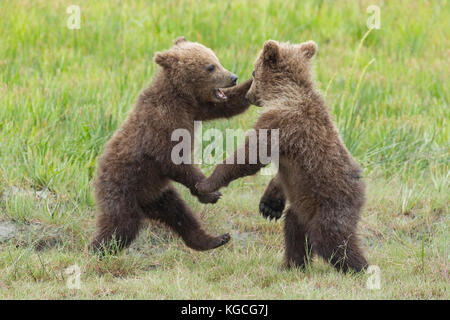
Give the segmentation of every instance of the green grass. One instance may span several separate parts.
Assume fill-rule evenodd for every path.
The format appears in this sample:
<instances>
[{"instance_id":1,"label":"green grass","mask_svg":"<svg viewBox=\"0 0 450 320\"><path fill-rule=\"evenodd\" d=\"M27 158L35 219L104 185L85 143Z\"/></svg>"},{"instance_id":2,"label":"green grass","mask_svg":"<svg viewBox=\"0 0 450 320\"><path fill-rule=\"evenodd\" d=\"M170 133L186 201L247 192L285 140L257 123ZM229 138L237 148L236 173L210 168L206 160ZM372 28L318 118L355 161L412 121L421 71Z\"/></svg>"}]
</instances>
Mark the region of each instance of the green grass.
<instances>
[{"instance_id":1,"label":"green grass","mask_svg":"<svg viewBox=\"0 0 450 320\"><path fill-rule=\"evenodd\" d=\"M0 1L0 221L13 221L20 232L11 239L0 243L0 298L113 298L198 298L303 299L307 298L394 299L449 299L449 137L449 1L251 1L209 1L78 1L82 11L81 30L68 30L66 9L73 1ZM205 44L214 50L224 66L244 79L250 76L253 63L264 41L270 38L298 43L312 38L320 45L316 61L316 76L347 146L365 169L368 197L360 227L364 248L371 263L380 267L381 290L368 290L365 285L369 275L342 275L317 258L306 272L279 270L283 254L282 222L265 221L257 212L259 199L270 177L259 175L232 182L217 205L201 205L180 186L184 196L212 233L231 232L234 238L229 245L206 253L193 252L165 228L152 224L144 230L131 248L120 254L98 261L85 250L95 228L95 208L91 184L103 145L126 117L139 93L150 81L156 67L152 60L154 52L171 46L173 39L180 35ZM204 124L204 128L250 128L258 116L256 107L234 119ZM380 5L381 29L368 32L366 8L372 4ZM81 290L67 288L65 269L77 263L81 270ZM211 166L202 169L209 174Z\"/></svg>"}]
</instances>

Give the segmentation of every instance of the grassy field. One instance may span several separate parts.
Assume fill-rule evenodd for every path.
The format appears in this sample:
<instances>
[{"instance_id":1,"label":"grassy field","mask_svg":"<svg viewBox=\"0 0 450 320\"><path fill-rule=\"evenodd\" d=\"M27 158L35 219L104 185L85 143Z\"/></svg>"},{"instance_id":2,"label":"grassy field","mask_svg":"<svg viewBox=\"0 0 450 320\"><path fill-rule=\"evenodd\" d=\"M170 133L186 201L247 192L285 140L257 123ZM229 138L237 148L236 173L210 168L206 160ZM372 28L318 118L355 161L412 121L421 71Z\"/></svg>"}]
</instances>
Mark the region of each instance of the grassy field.
<instances>
[{"instance_id":1,"label":"grassy field","mask_svg":"<svg viewBox=\"0 0 450 320\"><path fill-rule=\"evenodd\" d=\"M448 1L220 1L60 1L2 0L0 4L0 225L11 230L8 237L0 238L0 299L144 298L159 299L213 298L222 299L449 299L449 117L449 91L450 6ZM92 181L104 144L125 119L139 93L150 81L156 67L152 60L154 52L171 46L173 39L181 35L207 45L214 50L224 66L244 79L250 77L253 63L264 41L270 38L298 43L312 38L320 45L316 60L316 77L348 148L364 168L364 178L368 187L368 199L360 226L364 248L371 264L380 267L380 290L367 288L368 274L342 275L317 258L305 272L280 270L283 254L283 221L271 222L261 218L257 209L259 199L270 177L259 175L232 182L217 205L200 205L182 186L178 187L191 207L200 215L207 229L213 233L230 232L233 238L229 244L217 250L201 253L189 249L167 229L153 224L143 230L131 248L118 255L99 261L85 250L95 228L95 205L92 194ZM233 119L204 124L204 128L250 128L259 114L253 106L247 113ZM380 6L381 28L368 31L366 8L373 4ZM67 28L67 6L77 4L81 9L80 30ZM81 272L79 289L68 288L66 268L77 264ZM204 173L211 172L212 166L203 166Z\"/></svg>"}]
</instances>

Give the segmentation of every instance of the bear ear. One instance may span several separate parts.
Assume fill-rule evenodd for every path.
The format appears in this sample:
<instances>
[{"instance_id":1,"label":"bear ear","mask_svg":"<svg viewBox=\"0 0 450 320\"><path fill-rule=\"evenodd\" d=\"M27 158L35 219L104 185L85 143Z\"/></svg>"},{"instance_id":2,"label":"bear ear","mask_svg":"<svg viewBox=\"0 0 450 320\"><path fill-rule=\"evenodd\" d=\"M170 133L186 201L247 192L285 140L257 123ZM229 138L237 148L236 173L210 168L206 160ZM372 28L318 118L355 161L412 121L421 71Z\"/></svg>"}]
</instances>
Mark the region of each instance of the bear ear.
<instances>
[{"instance_id":1,"label":"bear ear","mask_svg":"<svg viewBox=\"0 0 450 320\"><path fill-rule=\"evenodd\" d=\"M183 42L186 42L187 41L185 37L183 36L179 36L181 37L177 37L174 41L174 44L177 45Z\"/></svg>"},{"instance_id":2,"label":"bear ear","mask_svg":"<svg viewBox=\"0 0 450 320\"><path fill-rule=\"evenodd\" d=\"M278 61L279 57L279 47L277 42L273 40L269 40L264 43L263 52L263 61L268 64L274 64Z\"/></svg>"},{"instance_id":3,"label":"bear ear","mask_svg":"<svg viewBox=\"0 0 450 320\"><path fill-rule=\"evenodd\" d=\"M162 67L167 68L169 68L178 62L178 60L173 52L167 51L163 51L165 52L156 52L155 57L154 59L156 63Z\"/></svg>"},{"instance_id":4,"label":"bear ear","mask_svg":"<svg viewBox=\"0 0 450 320\"><path fill-rule=\"evenodd\" d=\"M300 46L299 48L301 53L305 58L310 59L314 56L317 51L317 44L313 41L311 40L300 44Z\"/></svg>"}]
</instances>

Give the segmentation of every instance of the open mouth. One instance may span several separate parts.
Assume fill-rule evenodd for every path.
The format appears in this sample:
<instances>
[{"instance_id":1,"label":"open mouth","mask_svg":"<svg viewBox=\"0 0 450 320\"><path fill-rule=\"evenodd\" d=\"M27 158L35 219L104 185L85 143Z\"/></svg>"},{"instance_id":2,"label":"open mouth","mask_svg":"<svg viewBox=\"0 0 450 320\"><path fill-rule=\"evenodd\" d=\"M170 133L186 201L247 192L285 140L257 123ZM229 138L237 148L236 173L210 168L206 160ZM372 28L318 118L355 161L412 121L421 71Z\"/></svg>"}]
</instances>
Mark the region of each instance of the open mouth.
<instances>
[{"instance_id":1,"label":"open mouth","mask_svg":"<svg viewBox=\"0 0 450 320\"><path fill-rule=\"evenodd\" d=\"M215 94L218 99L223 100L227 100L227 97L225 93L219 88L218 88L216 89L215 90Z\"/></svg>"}]
</instances>

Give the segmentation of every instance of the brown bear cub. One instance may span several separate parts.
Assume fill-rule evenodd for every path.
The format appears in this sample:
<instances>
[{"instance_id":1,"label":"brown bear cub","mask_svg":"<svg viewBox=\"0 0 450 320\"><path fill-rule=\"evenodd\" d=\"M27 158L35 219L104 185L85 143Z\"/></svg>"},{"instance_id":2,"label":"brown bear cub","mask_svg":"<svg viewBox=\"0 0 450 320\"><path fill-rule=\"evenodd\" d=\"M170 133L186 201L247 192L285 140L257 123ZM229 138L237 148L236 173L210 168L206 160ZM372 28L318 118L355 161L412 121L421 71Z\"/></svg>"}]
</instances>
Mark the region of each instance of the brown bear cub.
<instances>
[{"instance_id":1,"label":"brown bear cub","mask_svg":"<svg viewBox=\"0 0 450 320\"><path fill-rule=\"evenodd\" d=\"M193 165L188 163L174 164L171 158L172 147L179 142L171 139L172 132L176 129L183 128L189 131L193 142L194 120L207 120L234 116L245 111L250 106L245 95L250 87L252 79L236 87L237 77L222 66L212 50L198 43L190 42L182 37L176 39L174 46L168 51L156 53L155 62L162 67L157 73L149 87L141 93L134 108L121 128L117 131L106 145L104 153L99 160L98 171L95 183L95 195L98 206L97 233L90 247L99 253L112 252L125 247L131 243L138 233L144 219L149 218L163 222L180 235L187 246L197 250L206 250L218 247L228 242L230 238L229 233L218 236L210 235L203 229L199 220L178 194L171 181L175 181L184 185L203 203L214 203L221 197L219 192L199 194L194 185L206 177Z\"/></svg>"},{"instance_id":2,"label":"brown bear cub","mask_svg":"<svg viewBox=\"0 0 450 320\"><path fill-rule=\"evenodd\" d=\"M285 237L285 266L303 267L311 254L317 254L327 260L338 269L344 271L351 269L358 272L365 268L368 264L361 251L357 234L357 227L364 201L364 184L361 180L361 169L345 147L330 117L322 97L313 84L310 59L315 55L317 48L315 43L311 41L298 45L282 44L269 40L265 44L255 64L253 83L247 95L250 102L262 106L263 111L255 126L256 134L262 129L279 129L279 169L277 175L271 181L260 202L260 212L267 217L279 219L283 210L287 198L291 206L286 210L284 231ZM243 146L246 158L245 164L225 164L237 159L237 150L231 159L217 166L211 176L196 186L200 193L209 194L241 177L254 174L264 166L258 157L257 164L248 164L249 153L255 151L248 138Z\"/></svg>"}]
</instances>

